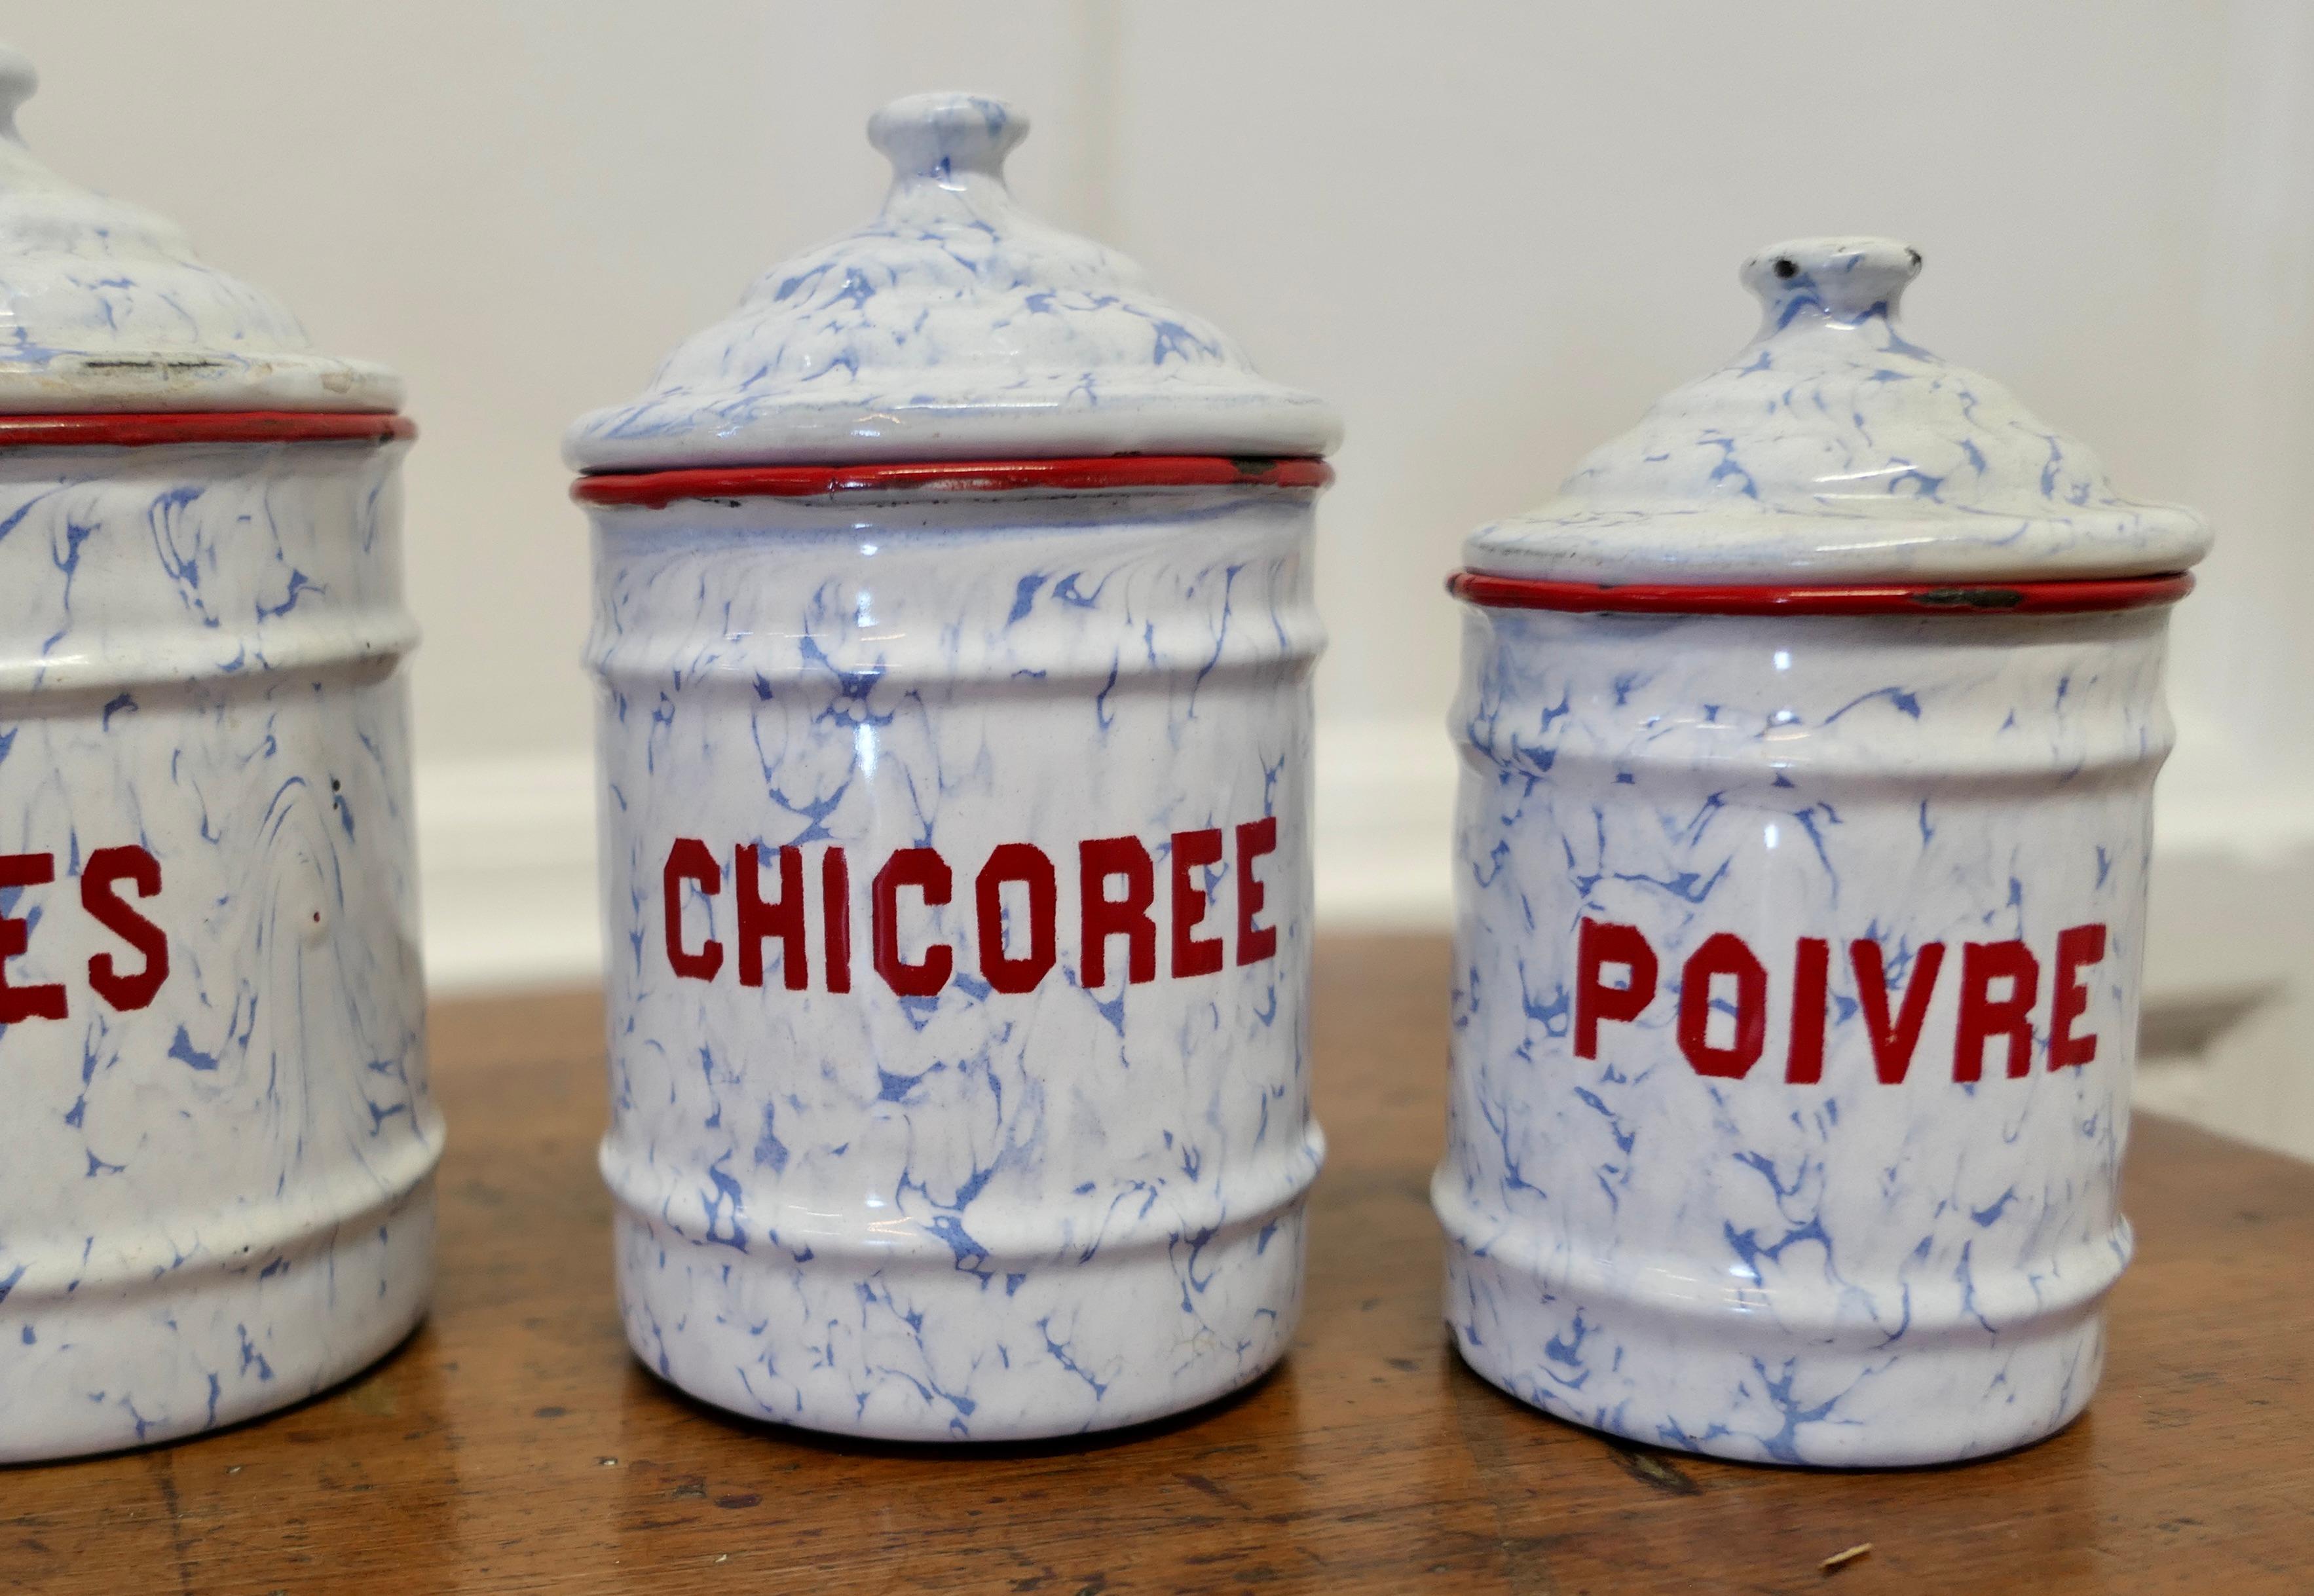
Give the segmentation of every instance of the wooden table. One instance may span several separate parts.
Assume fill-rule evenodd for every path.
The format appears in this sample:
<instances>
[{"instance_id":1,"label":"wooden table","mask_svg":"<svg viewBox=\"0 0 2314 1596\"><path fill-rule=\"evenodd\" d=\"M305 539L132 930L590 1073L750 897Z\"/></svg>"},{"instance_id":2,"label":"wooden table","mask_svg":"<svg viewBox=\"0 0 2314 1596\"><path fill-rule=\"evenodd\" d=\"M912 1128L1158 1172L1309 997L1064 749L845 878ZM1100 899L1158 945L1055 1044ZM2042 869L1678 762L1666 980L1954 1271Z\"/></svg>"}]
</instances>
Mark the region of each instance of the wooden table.
<instances>
[{"instance_id":1,"label":"wooden table","mask_svg":"<svg viewBox=\"0 0 2314 1596\"><path fill-rule=\"evenodd\" d=\"M1956 1469L1836 1475L1727 1465L1614 1443L1520 1407L1460 1368L1437 1318L1439 1245L1424 1192L1442 1134L1446 953L1438 941L1331 939L1320 947L1318 1104L1334 1151L1314 1199L1312 1278L1301 1337L1281 1371L1215 1409L1092 1442L939 1451L835 1442L746 1423L689 1402L629 1358L611 1299L606 1201L592 1165L605 1110L598 1003L587 994L443 1006L435 1018L435 1071L453 1134L443 1174L441 1283L431 1322L377 1371L300 1408L178 1447L0 1474L0 1584L75 1592L985 1590L1051 1593L1209 1590L1883 1592L2314 1592L2314 1439L2306 1334L2314 1312L2314 1169L2157 1120L2138 1125L2127 1180L2142 1252L2115 1297L2111 1367L2089 1415L2039 1448ZM1867 1540L1870 1553L1828 1574L1820 1561Z\"/></svg>"}]
</instances>

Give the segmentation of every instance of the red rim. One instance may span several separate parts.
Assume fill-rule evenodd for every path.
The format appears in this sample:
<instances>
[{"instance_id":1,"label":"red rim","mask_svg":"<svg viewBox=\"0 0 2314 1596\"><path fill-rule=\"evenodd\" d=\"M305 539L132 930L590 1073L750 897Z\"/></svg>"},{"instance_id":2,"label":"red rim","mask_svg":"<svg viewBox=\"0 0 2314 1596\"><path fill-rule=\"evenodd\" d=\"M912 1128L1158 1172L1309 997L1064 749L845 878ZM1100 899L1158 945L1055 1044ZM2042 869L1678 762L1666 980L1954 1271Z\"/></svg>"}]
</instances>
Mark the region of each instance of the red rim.
<instances>
[{"instance_id":1,"label":"red rim","mask_svg":"<svg viewBox=\"0 0 2314 1596\"><path fill-rule=\"evenodd\" d=\"M581 476L573 485L571 497L586 504L658 508L679 500L766 497L799 498L863 492L987 493L1031 490L1078 492L1166 487L1246 486L1319 489L1332 481L1332 469L1318 459L1144 455L1048 459L695 468Z\"/></svg>"},{"instance_id":2,"label":"red rim","mask_svg":"<svg viewBox=\"0 0 2314 1596\"><path fill-rule=\"evenodd\" d=\"M415 437L416 425L405 416L386 413L247 410L207 412L103 412L0 415L0 446L149 446L173 444L332 441L382 441Z\"/></svg>"},{"instance_id":3,"label":"red rim","mask_svg":"<svg viewBox=\"0 0 2314 1596\"><path fill-rule=\"evenodd\" d=\"M1996 584L1909 584L1802 586L1734 585L1603 585L1510 578L1463 571L1449 578L1446 589L1454 596L1480 606L1583 613L1742 615L1788 614L1815 615L2053 614L2117 611L2172 604L2185 596L2195 584L2189 573L2173 573L2138 578Z\"/></svg>"}]
</instances>

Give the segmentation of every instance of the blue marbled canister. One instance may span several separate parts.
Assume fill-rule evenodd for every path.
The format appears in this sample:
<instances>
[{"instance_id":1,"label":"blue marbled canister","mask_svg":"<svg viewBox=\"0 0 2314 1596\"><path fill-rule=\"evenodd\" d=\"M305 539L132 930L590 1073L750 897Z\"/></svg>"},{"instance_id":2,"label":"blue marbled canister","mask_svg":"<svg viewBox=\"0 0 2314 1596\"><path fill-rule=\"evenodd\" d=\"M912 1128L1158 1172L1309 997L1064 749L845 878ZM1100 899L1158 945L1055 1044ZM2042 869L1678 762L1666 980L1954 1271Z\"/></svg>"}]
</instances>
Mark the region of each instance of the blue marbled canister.
<instances>
[{"instance_id":1,"label":"blue marbled canister","mask_svg":"<svg viewBox=\"0 0 2314 1596\"><path fill-rule=\"evenodd\" d=\"M1284 1354L1300 1310L1303 1199L1323 1152L1309 1107L1311 670L1323 640L1310 597L1312 507L1336 423L1316 401L1261 382L1219 331L1153 299L1130 262L1022 216L999 169L1026 124L999 101L929 95L886 109L870 125L896 174L882 216L867 228L765 275L733 318L677 349L642 401L582 419L570 445L594 525L596 606L587 659L598 680L613 1117L601 1167L615 1200L620 1306L637 1356L684 1389L747 1415L821 1430L915 1440L1001 1440L1108 1428L1184 1409L1252 1380Z\"/></svg>"},{"instance_id":2,"label":"blue marbled canister","mask_svg":"<svg viewBox=\"0 0 2314 1596\"><path fill-rule=\"evenodd\" d=\"M21 56L0 53L0 1463L65 1456L180 1438L296 1402L362 1369L406 1336L425 1311L433 1282L433 1180L443 1130L427 1089L403 658L416 640L402 591L399 467L411 433L388 373L314 353L293 317L261 294L200 263L168 223L74 187L33 159L13 126L34 77Z\"/></svg>"},{"instance_id":3,"label":"blue marbled canister","mask_svg":"<svg viewBox=\"0 0 2314 1596\"><path fill-rule=\"evenodd\" d=\"M1994 1452L2053 1433L2089 1402L2104 1360L2103 1301L2131 1252L2117 1199L2137 1019L2152 781L2172 738L2159 686L2167 614L2208 536L2191 513L2121 498L2093 455L2031 418L1998 385L1910 344L1894 317L1920 256L1888 241L1817 239L1762 251L1744 269L1767 313L1755 342L1585 461L1556 502L1469 541L1462 683L1450 722L1462 753L1449 1148L1432 1190L1449 1242L1445 1318L1469 1364L1544 1412L1650 1443L1788 1464L1923 1464Z\"/></svg>"}]
</instances>

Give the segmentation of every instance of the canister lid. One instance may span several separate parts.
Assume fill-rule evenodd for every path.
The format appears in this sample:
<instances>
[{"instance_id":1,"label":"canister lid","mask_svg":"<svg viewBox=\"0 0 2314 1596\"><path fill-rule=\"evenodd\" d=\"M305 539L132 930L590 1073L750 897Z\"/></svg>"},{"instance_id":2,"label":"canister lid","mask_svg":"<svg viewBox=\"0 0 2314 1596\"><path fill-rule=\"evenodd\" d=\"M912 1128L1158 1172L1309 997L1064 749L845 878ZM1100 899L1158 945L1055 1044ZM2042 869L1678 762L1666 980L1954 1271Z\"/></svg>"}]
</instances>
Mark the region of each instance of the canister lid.
<instances>
[{"instance_id":1,"label":"canister lid","mask_svg":"<svg viewBox=\"0 0 2314 1596\"><path fill-rule=\"evenodd\" d=\"M1223 331L1156 297L1138 266L1109 249L1035 219L1015 202L1002 163L1029 129L1027 117L1001 100L944 92L897 100L870 119L868 137L892 163L894 177L879 216L863 227L762 275L732 315L679 345L639 401L583 416L566 436L565 457L580 471L1129 454L1317 455L1338 441L1339 420L1319 399L1263 379Z\"/></svg>"},{"instance_id":2,"label":"canister lid","mask_svg":"<svg viewBox=\"0 0 2314 1596\"><path fill-rule=\"evenodd\" d=\"M254 410L385 411L401 403L401 380L381 366L316 354L297 321L270 295L200 262L178 228L149 211L95 194L57 175L30 153L15 126L15 113L38 86L37 73L23 54L0 44L0 412Z\"/></svg>"},{"instance_id":3,"label":"canister lid","mask_svg":"<svg viewBox=\"0 0 2314 1596\"><path fill-rule=\"evenodd\" d=\"M1720 369L1665 396L1633 430L1597 448L1541 509L1479 529L1464 545L1468 569L1490 575L1579 583L1719 584L2065 580L2179 572L2206 553L2210 533L2195 511L2124 498L2094 453L2030 415L2001 384L1908 342L1896 324L1900 295L1921 269L1921 253L1894 240L1817 237L1778 244L1746 260L1739 275L1766 307L1759 336Z\"/></svg>"}]
</instances>

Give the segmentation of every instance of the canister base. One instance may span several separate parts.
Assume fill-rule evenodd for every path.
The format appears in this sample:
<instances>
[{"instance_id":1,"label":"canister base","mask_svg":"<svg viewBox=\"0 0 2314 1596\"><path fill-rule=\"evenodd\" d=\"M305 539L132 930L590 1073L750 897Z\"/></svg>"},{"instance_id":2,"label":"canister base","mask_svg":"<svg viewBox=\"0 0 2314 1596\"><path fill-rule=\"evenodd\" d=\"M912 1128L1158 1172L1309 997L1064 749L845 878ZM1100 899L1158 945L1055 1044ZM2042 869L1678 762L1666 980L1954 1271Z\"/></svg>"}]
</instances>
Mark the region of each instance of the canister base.
<instances>
[{"instance_id":1,"label":"canister base","mask_svg":"<svg viewBox=\"0 0 2314 1596\"><path fill-rule=\"evenodd\" d=\"M1912 1325L1901 1346L1867 1326L1852 1337L1792 1334L1764 1312L1700 1318L1631 1302L1578 1301L1516 1269L1450 1242L1446 1267L1447 1322L1463 1362L1487 1381L1549 1415L1639 1442L1749 1462L1809 1467L1905 1467L1953 1462L2010 1451L2059 1432L2086 1407L2102 1372L2105 1347L2102 1295L1996 1333L1978 1324Z\"/></svg>"},{"instance_id":2,"label":"canister base","mask_svg":"<svg viewBox=\"0 0 2314 1596\"><path fill-rule=\"evenodd\" d=\"M1003 1260L896 1261L870 1274L826 1255L799 1260L782 1249L741 1255L726 1246L687 1241L628 1212L615 1221L619 1288L630 1345L644 1365L694 1397L751 1418L861 1438L922 1442L1035 1440L1113 1429L1190 1410L1252 1382L1277 1362L1291 1343L1300 1311L1304 1217L1299 1204L1271 1220L1087 1265L1071 1263L1007 1266Z\"/></svg>"},{"instance_id":3,"label":"canister base","mask_svg":"<svg viewBox=\"0 0 2314 1596\"><path fill-rule=\"evenodd\" d=\"M323 1230L269 1257L228 1265L196 1257L161 1279L66 1289L28 1280L0 1301L0 1464L58 1459L184 1439L298 1403L364 1370L401 1343L425 1316L431 1295L436 1237L434 1186L431 1175L389 1208Z\"/></svg>"}]
</instances>

